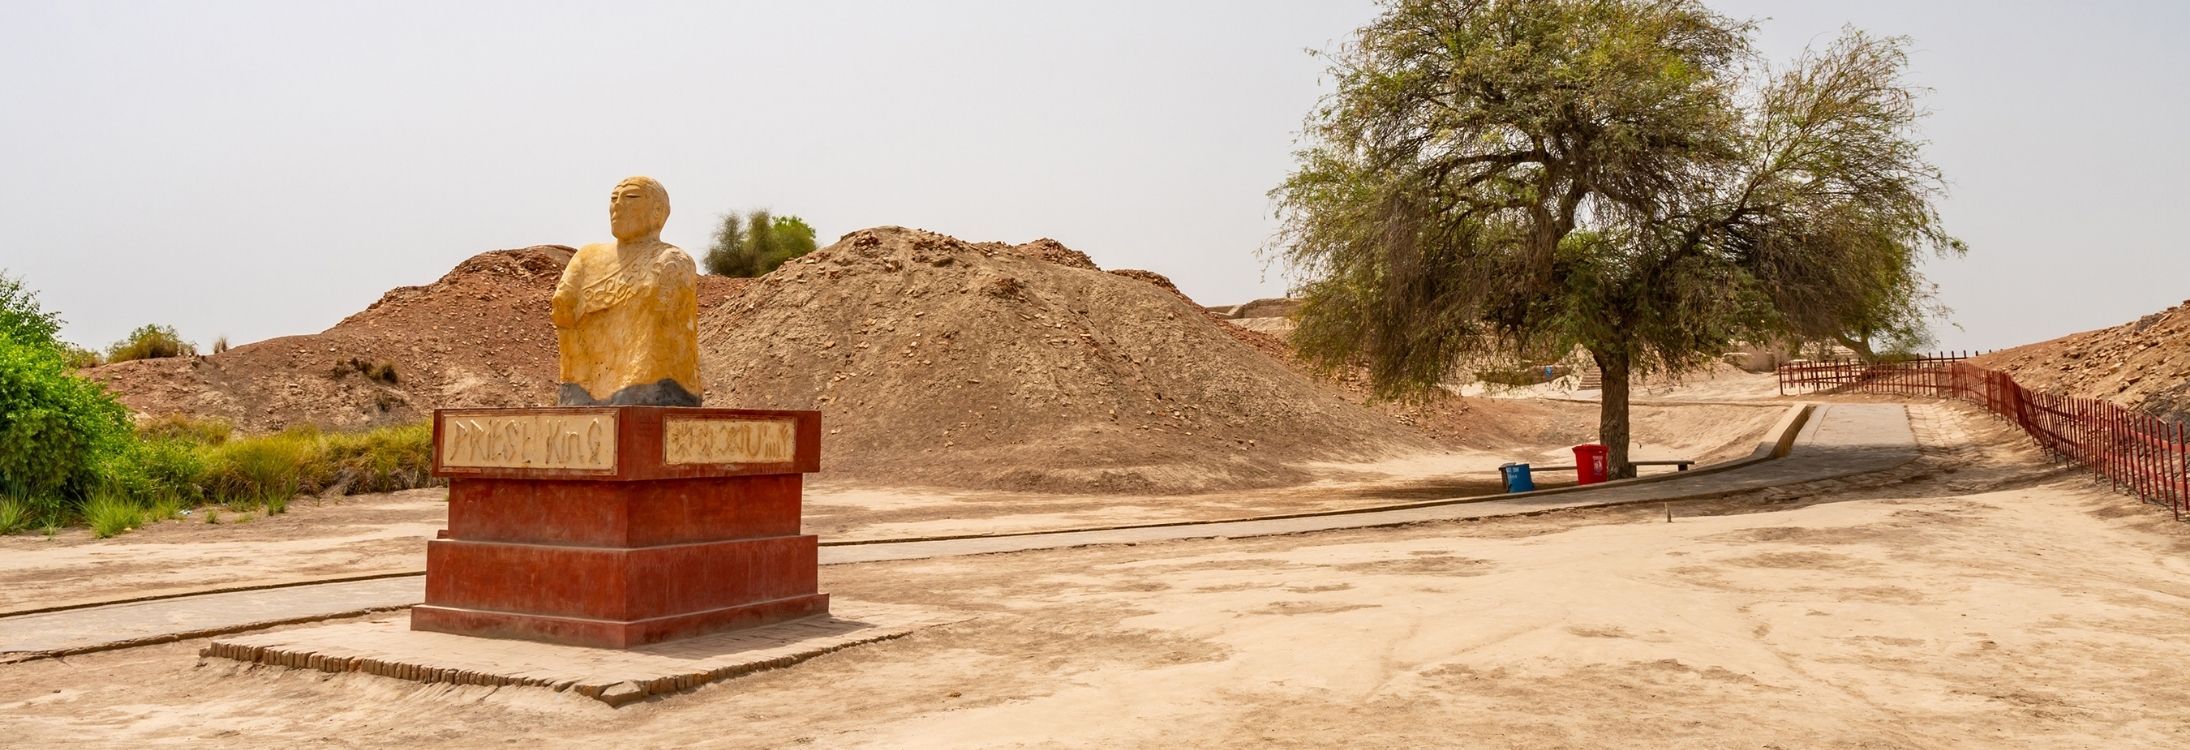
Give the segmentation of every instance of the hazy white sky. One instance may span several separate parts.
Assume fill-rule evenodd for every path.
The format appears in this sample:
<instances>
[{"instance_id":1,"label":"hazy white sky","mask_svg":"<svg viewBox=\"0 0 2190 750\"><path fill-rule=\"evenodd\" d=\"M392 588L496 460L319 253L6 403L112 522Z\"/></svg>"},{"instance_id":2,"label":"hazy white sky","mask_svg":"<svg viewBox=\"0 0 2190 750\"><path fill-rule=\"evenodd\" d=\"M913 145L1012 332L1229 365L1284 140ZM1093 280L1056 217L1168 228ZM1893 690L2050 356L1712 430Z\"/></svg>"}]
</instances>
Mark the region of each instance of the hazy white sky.
<instances>
[{"instance_id":1,"label":"hazy white sky","mask_svg":"<svg viewBox=\"0 0 2190 750\"><path fill-rule=\"evenodd\" d=\"M1266 192L1284 176L1301 119L1324 89L1320 65L1302 50L1330 47L1375 13L1370 0L576 2L29 2L0 0L0 267L25 279L67 318L66 338L100 347L147 321L173 324L201 345L224 333L237 343L324 329L394 286L427 283L467 256L490 249L606 239L605 194L623 176L646 173L664 181L676 205L666 239L700 253L719 212L754 206L803 215L829 240L857 228L902 223L976 240L1060 239L1108 268L1156 269L1206 304L1282 294L1286 280L1256 256L1274 228ZM2171 232L2190 146L2174 135L2186 120L2190 56L2174 37L2190 25L2190 2L1718 1L1721 11L1762 20L1761 46L1777 61L1832 38L1843 24L1916 38L1915 78L1931 89L1933 155L1955 184L1944 213L1973 254L1929 269L1962 328L1940 331L1945 348L1997 348L2125 321L2190 299L2190 262Z\"/></svg>"}]
</instances>

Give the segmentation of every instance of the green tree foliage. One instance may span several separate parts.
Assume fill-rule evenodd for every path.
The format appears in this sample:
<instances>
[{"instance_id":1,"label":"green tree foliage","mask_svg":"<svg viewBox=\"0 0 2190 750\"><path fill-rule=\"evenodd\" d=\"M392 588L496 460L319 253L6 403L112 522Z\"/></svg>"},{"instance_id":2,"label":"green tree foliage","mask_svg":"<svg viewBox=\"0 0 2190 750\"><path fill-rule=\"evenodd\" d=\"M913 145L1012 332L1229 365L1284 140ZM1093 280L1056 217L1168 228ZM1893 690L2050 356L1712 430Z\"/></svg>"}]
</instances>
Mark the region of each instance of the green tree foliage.
<instances>
[{"instance_id":1,"label":"green tree foliage","mask_svg":"<svg viewBox=\"0 0 2190 750\"><path fill-rule=\"evenodd\" d=\"M194 344L182 339L173 327L153 324L147 324L134 330L124 339L111 346L108 351L107 361L111 362L191 356L197 353Z\"/></svg>"},{"instance_id":2,"label":"green tree foliage","mask_svg":"<svg viewBox=\"0 0 2190 750\"><path fill-rule=\"evenodd\" d=\"M9 337L0 337L0 495L29 498L40 505L40 515L49 518L79 503L101 484L107 470L131 449L132 429L128 412L98 384L74 375L54 348L26 344Z\"/></svg>"},{"instance_id":3,"label":"green tree foliage","mask_svg":"<svg viewBox=\"0 0 2190 750\"><path fill-rule=\"evenodd\" d=\"M82 369L100 366L105 363L105 358L102 353L70 343L61 343L60 348L63 359L71 369Z\"/></svg>"},{"instance_id":4,"label":"green tree foliage","mask_svg":"<svg viewBox=\"0 0 2190 750\"><path fill-rule=\"evenodd\" d=\"M1917 92L1903 81L1906 40L1850 32L1775 74L1751 50L1752 25L1716 14L1696 0L1385 0L1382 14L1330 58L1337 89L1308 118L1309 140L1294 173L1274 192L1284 223L1279 242L1306 299L1295 341L1306 356L1328 368L1365 364L1380 396L1395 398L1428 393L1463 365L1555 358L1579 346L1594 358L1606 379L1599 430L1617 473L1628 476L1630 378L1657 369L1684 370L1718 355L1737 339L1920 337L1931 296L1915 265L1925 253L1959 254L1963 246L1943 233L1935 207L1944 179L1921 153Z\"/></svg>"},{"instance_id":5,"label":"green tree foliage","mask_svg":"<svg viewBox=\"0 0 2190 750\"><path fill-rule=\"evenodd\" d=\"M708 272L721 276L754 277L764 275L785 263L817 249L816 231L801 218L794 216L775 217L765 210L756 210L742 217L735 213L723 216L712 245L703 262Z\"/></svg>"},{"instance_id":6,"label":"green tree foliage","mask_svg":"<svg viewBox=\"0 0 2190 750\"><path fill-rule=\"evenodd\" d=\"M71 513L105 481L105 477L130 452L132 437L128 412L100 385L74 375L76 348L56 339L61 321L57 314L40 309L34 292L15 279L0 274L0 494L20 511L47 524Z\"/></svg>"},{"instance_id":7,"label":"green tree foliage","mask_svg":"<svg viewBox=\"0 0 2190 750\"><path fill-rule=\"evenodd\" d=\"M57 313L42 310L36 299L36 292L23 286L20 279L0 273L0 336L33 346L59 347L57 336L62 322Z\"/></svg>"},{"instance_id":8,"label":"green tree foliage","mask_svg":"<svg viewBox=\"0 0 2190 750\"><path fill-rule=\"evenodd\" d=\"M702 266L707 273L723 276L751 276L746 271L744 251L746 233L744 227L744 218L735 211L721 216L720 221L709 250L702 259Z\"/></svg>"}]
</instances>

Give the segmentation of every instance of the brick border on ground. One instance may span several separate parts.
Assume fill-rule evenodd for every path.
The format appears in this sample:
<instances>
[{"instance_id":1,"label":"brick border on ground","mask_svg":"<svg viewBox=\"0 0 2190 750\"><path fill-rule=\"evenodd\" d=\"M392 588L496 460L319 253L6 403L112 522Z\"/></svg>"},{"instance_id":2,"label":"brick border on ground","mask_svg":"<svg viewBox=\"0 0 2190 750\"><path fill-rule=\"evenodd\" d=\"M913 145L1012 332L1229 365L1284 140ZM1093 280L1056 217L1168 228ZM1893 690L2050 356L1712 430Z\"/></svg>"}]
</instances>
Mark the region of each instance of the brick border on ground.
<instances>
[{"instance_id":1,"label":"brick border on ground","mask_svg":"<svg viewBox=\"0 0 2190 750\"><path fill-rule=\"evenodd\" d=\"M430 684L536 688L579 695L616 707L656 697L672 695L766 670L783 668L847 648L904 637L920 630L969 620L972 616L923 607L839 601L830 615L622 650L578 647L410 630L409 616L219 639L200 650L200 657L227 659L257 666L374 676Z\"/></svg>"}]
</instances>

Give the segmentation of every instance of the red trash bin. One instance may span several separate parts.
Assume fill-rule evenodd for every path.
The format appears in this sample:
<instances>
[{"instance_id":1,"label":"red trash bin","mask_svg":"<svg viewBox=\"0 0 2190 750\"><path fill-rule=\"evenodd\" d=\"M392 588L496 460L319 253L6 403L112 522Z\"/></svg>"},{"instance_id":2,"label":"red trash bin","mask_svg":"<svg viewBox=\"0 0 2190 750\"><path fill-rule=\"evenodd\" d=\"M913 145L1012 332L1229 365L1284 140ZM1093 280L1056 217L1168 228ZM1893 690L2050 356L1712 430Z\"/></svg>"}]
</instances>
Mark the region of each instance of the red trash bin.
<instances>
[{"instance_id":1,"label":"red trash bin","mask_svg":"<svg viewBox=\"0 0 2190 750\"><path fill-rule=\"evenodd\" d=\"M1576 458L1576 466L1578 474L1578 484L1587 485L1605 482L1609 477L1609 469L1608 465L1609 449L1602 444L1584 444L1572 448Z\"/></svg>"}]
</instances>

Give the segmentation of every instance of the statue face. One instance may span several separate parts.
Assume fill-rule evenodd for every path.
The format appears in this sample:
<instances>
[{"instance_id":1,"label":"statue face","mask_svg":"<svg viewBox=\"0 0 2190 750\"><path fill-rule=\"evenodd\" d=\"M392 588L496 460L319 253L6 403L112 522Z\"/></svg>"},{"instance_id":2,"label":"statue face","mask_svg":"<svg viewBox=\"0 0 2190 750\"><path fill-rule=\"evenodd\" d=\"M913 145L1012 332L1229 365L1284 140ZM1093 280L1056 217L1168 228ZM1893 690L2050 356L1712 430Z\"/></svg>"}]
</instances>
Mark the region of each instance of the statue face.
<instances>
[{"instance_id":1,"label":"statue face","mask_svg":"<svg viewBox=\"0 0 2190 750\"><path fill-rule=\"evenodd\" d=\"M665 192L652 179L634 178L619 184L611 195L610 214L612 234L620 240L635 240L658 234L666 223L668 208Z\"/></svg>"}]
</instances>

